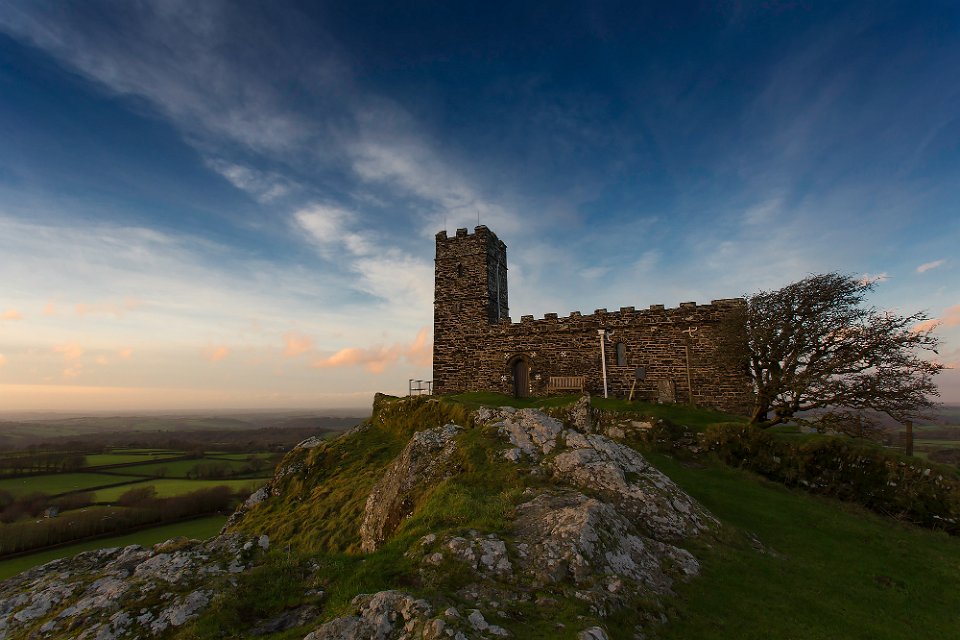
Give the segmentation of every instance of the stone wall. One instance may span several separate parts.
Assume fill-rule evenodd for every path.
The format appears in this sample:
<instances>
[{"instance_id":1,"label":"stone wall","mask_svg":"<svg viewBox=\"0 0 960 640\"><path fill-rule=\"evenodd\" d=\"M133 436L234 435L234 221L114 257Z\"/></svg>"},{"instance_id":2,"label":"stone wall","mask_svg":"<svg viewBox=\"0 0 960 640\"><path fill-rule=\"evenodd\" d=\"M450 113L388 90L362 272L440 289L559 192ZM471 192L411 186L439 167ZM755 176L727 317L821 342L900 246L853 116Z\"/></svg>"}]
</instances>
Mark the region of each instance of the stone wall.
<instances>
[{"instance_id":1,"label":"stone wall","mask_svg":"<svg viewBox=\"0 0 960 640\"><path fill-rule=\"evenodd\" d=\"M478 227L474 235L460 229L454 239L438 233L435 314L434 363L434 392L489 391L514 394L514 362L522 360L530 371L526 395L547 395L550 376L584 376L588 392L602 395L603 385L599 329L609 331L604 348L607 370L608 393L615 398L628 396L637 367L644 367L647 377L636 384L636 397L650 401L658 399L658 387L666 382L676 390L676 402L688 402L743 413L750 404L750 384L746 374L722 369L715 360L718 332L723 317L745 303L742 299L713 300L708 306L685 302L677 308L666 309L660 304L640 311L628 306L612 312L601 309L585 316L576 311L564 317L549 313L539 320L527 315L515 324L504 312L497 321L491 322L491 268L503 277L501 309L506 309L506 247L485 227ZM623 362L618 363L617 343L622 343ZM492 257L491 245L503 254ZM504 265L502 271L492 266L491 262ZM457 276L459 264L463 277Z\"/></svg>"}]
</instances>

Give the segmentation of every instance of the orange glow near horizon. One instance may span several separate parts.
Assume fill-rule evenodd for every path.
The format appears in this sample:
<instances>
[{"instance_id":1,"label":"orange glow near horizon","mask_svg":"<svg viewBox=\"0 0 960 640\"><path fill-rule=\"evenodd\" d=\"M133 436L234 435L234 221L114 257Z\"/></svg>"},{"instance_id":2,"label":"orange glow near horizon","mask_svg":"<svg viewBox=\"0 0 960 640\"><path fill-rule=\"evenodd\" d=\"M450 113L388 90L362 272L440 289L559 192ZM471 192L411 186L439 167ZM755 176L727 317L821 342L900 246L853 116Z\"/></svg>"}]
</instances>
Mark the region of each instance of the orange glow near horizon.
<instances>
[{"instance_id":1,"label":"orange glow near horizon","mask_svg":"<svg viewBox=\"0 0 960 640\"><path fill-rule=\"evenodd\" d=\"M0 384L0 410L7 412L55 412L152 411L161 410L180 411L184 410L334 408L368 408L375 391L361 391L349 393L261 393L244 390L128 387L65 385L40 385Z\"/></svg>"}]
</instances>

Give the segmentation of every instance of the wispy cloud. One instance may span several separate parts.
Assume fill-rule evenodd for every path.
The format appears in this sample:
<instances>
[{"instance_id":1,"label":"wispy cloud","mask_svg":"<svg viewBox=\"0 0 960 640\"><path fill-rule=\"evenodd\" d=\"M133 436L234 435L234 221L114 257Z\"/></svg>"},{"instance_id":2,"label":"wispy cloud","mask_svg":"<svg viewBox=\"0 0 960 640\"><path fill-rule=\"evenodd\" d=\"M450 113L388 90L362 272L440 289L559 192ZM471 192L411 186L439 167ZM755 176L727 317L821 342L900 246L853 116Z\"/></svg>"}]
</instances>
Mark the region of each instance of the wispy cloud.
<instances>
[{"instance_id":1,"label":"wispy cloud","mask_svg":"<svg viewBox=\"0 0 960 640\"><path fill-rule=\"evenodd\" d=\"M948 327L960 326L960 304L945 309L944 313L940 318L944 325Z\"/></svg>"},{"instance_id":2,"label":"wispy cloud","mask_svg":"<svg viewBox=\"0 0 960 640\"><path fill-rule=\"evenodd\" d=\"M85 351L79 344L73 343L65 343L67 344L56 345L53 349L54 353L62 354L64 362L64 367L61 372L64 378L75 378L81 375L85 369L82 360Z\"/></svg>"},{"instance_id":3,"label":"wispy cloud","mask_svg":"<svg viewBox=\"0 0 960 640\"><path fill-rule=\"evenodd\" d=\"M917 273L924 273L933 269L943 266L947 261L943 259L940 259L922 264L917 267L916 270Z\"/></svg>"},{"instance_id":4,"label":"wispy cloud","mask_svg":"<svg viewBox=\"0 0 960 640\"><path fill-rule=\"evenodd\" d=\"M7 362L7 358L1 353L0 354L0 368L4 367L5 366Z\"/></svg>"},{"instance_id":5,"label":"wispy cloud","mask_svg":"<svg viewBox=\"0 0 960 640\"><path fill-rule=\"evenodd\" d=\"M2 315L0 315L0 319L5 320L9 320L14 321L23 319L23 316L19 310L10 308L4 311Z\"/></svg>"},{"instance_id":6,"label":"wispy cloud","mask_svg":"<svg viewBox=\"0 0 960 640\"><path fill-rule=\"evenodd\" d=\"M917 324L913 328L914 331L921 332L929 331L941 327L953 327L960 326L960 304L945 308L944 313L940 317L930 319Z\"/></svg>"},{"instance_id":7,"label":"wispy cloud","mask_svg":"<svg viewBox=\"0 0 960 640\"><path fill-rule=\"evenodd\" d=\"M293 218L295 225L305 233L309 242L316 246L321 254L327 259L340 258L345 267L359 277L352 284L356 289L372 295L385 302L394 312L406 315L412 309L422 309L431 304L433 292L433 269L430 262L422 258L412 256L390 245L389 241L375 237L372 233L365 235L356 231L355 226L359 216L339 207L315 204L295 212Z\"/></svg>"},{"instance_id":8,"label":"wispy cloud","mask_svg":"<svg viewBox=\"0 0 960 640\"><path fill-rule=\"evenodd\" d=\"M885 272L875 274L865 273L860 277L860 282L865 285L877 283L882 283L887 281L890 279L889 275Z\"/></svg>"},{"instance_id":9,"label":"wispy cloud","mask_svg":"<svg viewBox=\"0 0 960 640\"><path fill-rule=\"evenodd\" d=\"M134 351L131 347L126 347L120 349L117 353L121 359L130 359L133 355Z\"/></svg>"},{"instance_id":10,"label":"wispy cloud","mask_svg":"<svg viewBox=\"0 0 960 640\"><path fill-rule=\"evenodd\" d=\"M52 349L56 353L62 354L65 361L74 361L80 359L86 351L78 344L74 343L67 343L65 344L57 345Z\"/></svg>"},{"instance_id":11,"label":"wispy cloud","mask_svg":"<svg viewBox=\"0 0 960 640\"><path fill-rule=\"evenodd\" d=\"M80 316L95 315L99 314L110 315L119 318L123 317L127 313L141 307L143 303L139 300L131 298L127 298L123 302L117 303L77 303L74 308L76 315Z\"/></svg>"},{"instance_id":12,"label":"wispy cloud","mask_svg":"<svg viewBox=\"0 0 960 640\"><path fill-rule=\"evenodd\" d=\"M223 360L230 355L231 351L228 347L222 345L209 347L203 350L203 358L211 362L218 362Z\"/></svg>"},{"instance_id":13,"label":"wispy cloud","mask_svg":"<svg viewBox=\"0 0 960 640\"><path fill-rule=\"evenodd\" d=\"M743 215L743 223L749 225L768 225L774 222L781 210L783 205L783 196L773 196L766 200L756 204L747 209Z\"/></svg>"},{"instance_id":14,"label":"wispy cloud","mask_svg":"<svg viewBox=\"0 0 960 640\"><path fill-rule=\"evenodd\" d=\"M313 350L314 346L314 340L309 336L296 333L288 333L283 336L285 345L284 352L284 357L295 357Z\"/></svg>"},{"instance_id":15,"label":"wispy cloud","mask_svg":"<svg viewBox=\"0 0 960 640\"><path fill-rule=\"evenodd\" d=\"M223 176L237 188L247 193L262 203L271 203L288 195L297 187L292 181L276 173L260 171L249 167L242 166L220 159L209 159L206 164Z\"/></svg>"},{"instance_id":16,"label":"wispy cloud","mask_svg":"<svg viewBox=\"0 0 960 640\"><path fill-rule=\"evenodd\" d=\"M428 366L432 360L432 345L428 340L428 329L422 328L412 344L377 345L369 348L350 347L342 349L331 354L314 360L312 366L319 369L361 366L371 373L379 374L384 372L388 366L403 358L412 363L421 366Z\"/></svg>"}]
</instances>

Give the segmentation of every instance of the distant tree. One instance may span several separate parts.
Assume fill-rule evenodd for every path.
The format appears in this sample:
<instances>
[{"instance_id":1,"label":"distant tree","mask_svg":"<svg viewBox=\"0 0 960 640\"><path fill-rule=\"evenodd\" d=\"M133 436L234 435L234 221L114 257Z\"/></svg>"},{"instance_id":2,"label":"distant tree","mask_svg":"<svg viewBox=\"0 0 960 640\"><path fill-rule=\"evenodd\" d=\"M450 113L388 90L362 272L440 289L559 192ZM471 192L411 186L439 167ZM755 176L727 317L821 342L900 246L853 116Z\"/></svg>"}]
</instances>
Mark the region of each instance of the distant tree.
<instances>
[{"instance_id":1,"label":"distant tree","mask_svg":"<svg viewBox=\"0 0 960 640\"><path fill-rule=\"evenodd\" d=\"M873 282L845 274L827 273L808 277L776 291L762 291L747 297L746 307L726 320L722 333L722 351L727 366L744 367L754 383L755 399L750 422L767 427L798 418L798 413L815 410L815 419L834 425L853 420L861 431L870 411L884 413L900 421L921 416L935 404L931 397L940 396L933 379L944 367L941 363L923 358L923 352L935 353L940 341L929 329L916 330L918 324L928 319L923 312L905 316L864 305L866 294L874 288Z\"/></svg>"},{"instance_id":2,"label":"distant tree","mask_svg":"<svg viewBox=\"0 0 960 640\"><path fill-rule=\"evenodd\" d=\"M141 507L154 504L158 500L156 488L152 485L141 487L136 487L126 491L117 498L116 504L126 507Z\"/></svg>"}]
</instances>

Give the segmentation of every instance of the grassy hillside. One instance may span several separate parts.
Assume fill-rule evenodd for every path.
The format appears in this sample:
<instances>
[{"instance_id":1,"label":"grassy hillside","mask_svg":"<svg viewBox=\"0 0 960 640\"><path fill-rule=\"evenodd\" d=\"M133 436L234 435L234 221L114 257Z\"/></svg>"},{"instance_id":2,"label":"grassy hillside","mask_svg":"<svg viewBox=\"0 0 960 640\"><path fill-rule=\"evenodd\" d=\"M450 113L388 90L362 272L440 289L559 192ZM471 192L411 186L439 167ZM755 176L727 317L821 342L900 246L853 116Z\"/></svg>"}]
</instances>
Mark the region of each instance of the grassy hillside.
<instances>
[{"instance_id":1,"label":"grassy hillside","mask_svg":"<svg viewBox=\"0 0 960 640\"><path fill-rule=\"evenodd\" d=\"M655 451L643 451L653 463L712 511L724 525L719 539L686 543L702 561L703 575L679 588L668 604L669 622L654 631L660 638L951 638L958 627L955 594L960 592L960 540L877 515L854 505L791 490L705 457L682 461ZM416 510L383 548L368 556L358 552L358 529L368 491L414 432L449 422L466 424L468 411L481 404L558 407L573 401L574 397L516 400L491 394L462 394L435 402L422 400L403 413L385 401L374 414L372 427L313 449L294 452L281 465L280 498L253 512L240 526L243 530L267 532L288 555L274 556L260 571L245 577L238 594L192 628L185 637L205 638L243 628L245 611L253 607L263 615L306 603L298 579L326 590L325 618L344 613L354 594L394 588L429 597L446 597L460 586L455 576L437 583L424 583L404 554L421 535L474 528L504 535L511 511L530 482L551 483L550 478L521 477L496 454L502 446L492 432L475 428L465 433L459 465L463 473L424 492ZM525 622L511 625L517 638L557 638L556 621L581 629L589 619L605 627L613 638L630 638L630 615L599 619L575 603L561 602L549 611L510 611ZM692 408L595 401L597 406L675 421L696 428L731 420L731 416Z\"/></svg>"},{"instance_id":2,"label":"grassy hillside","mask_svg":"<svg viewBox=\"0 0 960 640\"><path fill-rule=\"evenodd\" d=\"M727 524L729 544L722 548L696 550L705 567L703 576L679 587L671 622L660 632L662 638L792 638L815 639L852 638L955 638L958 626L956 593L960 593L960 539L899 523L856 506L788 489L716 463L691 468L663 455L647 454L656 465Z\"/></svg>"}]
</instances>

